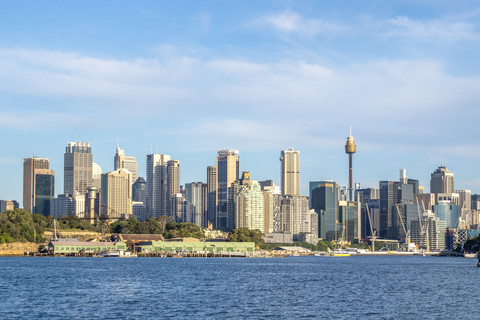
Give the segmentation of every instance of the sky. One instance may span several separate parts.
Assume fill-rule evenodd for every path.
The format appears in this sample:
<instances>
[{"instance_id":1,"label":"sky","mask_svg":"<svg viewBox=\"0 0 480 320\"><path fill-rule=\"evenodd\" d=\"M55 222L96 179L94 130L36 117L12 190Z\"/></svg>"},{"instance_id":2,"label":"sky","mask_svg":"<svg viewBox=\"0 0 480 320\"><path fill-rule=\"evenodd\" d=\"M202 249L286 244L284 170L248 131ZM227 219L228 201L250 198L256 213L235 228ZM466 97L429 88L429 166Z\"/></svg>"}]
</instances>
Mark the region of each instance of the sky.
<instances>
[{"instance_id":1,"label":"sky","mask_svg":"<svg viewBox=\"0 0 480 320\"><path fill-rule=\"evenodd\" d=\"M365 187L378 187L379 180L398 180L400 168L405 168L409 177L419 180L428 192L431 173L443 162L455 175L455 188L480 193L480 143L478 138L480 106L480 4L476 1L180 1L3 1L0 6L0 199L22 200L23 158L34 156L50 158L50 166L56 173L56 194L63 194L63 155L68 141L90 142L96 163L101 166L104 173L112 170L117 141L126 154L138 158L140 175L145 176L145 156L152 152L168 154L181 163L181 183L206 180L206 167L215 164L217 150L232 148L240 150L241 171L249 171L254 180L271 179L280 184L280 151L289 148L299 149L302 193L308 195L308 181L334 180L345 186L348 180L348 159L344 147L351 124L358 150L354 157L354 181Z\"/></svg>"}]
</instances>

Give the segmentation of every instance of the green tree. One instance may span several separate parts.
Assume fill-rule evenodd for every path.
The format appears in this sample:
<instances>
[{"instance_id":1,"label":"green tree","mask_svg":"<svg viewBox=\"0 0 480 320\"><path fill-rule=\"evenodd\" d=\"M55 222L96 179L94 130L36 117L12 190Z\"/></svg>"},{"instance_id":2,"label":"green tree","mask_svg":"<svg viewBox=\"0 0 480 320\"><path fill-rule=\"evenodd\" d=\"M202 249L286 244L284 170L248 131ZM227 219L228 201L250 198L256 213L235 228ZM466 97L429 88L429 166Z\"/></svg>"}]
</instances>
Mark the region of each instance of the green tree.
<instances>
[{"instance_id":1,"label":"green tree","mask_svg":"<svg viewBox=\"0 0 480 320\"><path fill-rule=\"evenodd\" d=\"M262 232L256 229L252 230L248 228L239 228L231 231L228 236L227 241L232 242L255 242L256 245L259 246L265 242L263 238L263 236Z\"/></svg>"}]
</instances>

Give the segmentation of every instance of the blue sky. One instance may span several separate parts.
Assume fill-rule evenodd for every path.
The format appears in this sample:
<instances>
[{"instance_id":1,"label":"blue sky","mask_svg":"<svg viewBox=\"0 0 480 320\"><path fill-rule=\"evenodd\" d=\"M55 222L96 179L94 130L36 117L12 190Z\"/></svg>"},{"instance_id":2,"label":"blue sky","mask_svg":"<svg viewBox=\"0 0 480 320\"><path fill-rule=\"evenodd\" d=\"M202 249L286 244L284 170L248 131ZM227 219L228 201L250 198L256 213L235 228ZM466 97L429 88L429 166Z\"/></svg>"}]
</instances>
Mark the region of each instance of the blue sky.
<instances>
[{"instance_id":1,"label":"blue sky","mask_svg":"<svg viewBox=\"0 0 480 320\"><path fill-rule=\"evenodd\" d=\"M33 156L48 157L56 174L56 193L63 193L63 152L68 141L90 141L96 161L105 172L112 170L117 139L126 153L138 157L140 174L145 175L145 155L156 149L181 161L181 182L206 181L206 166L215 164L216 150L227 148L240 149L241 169L250 171L253 179L272 179L279 185L279 155L282 148L300 149L302 193L307 194L308 181L330 179L346 185L348 160L344 148L350 123L358 146L354 159L354 180L364 187L378 187L378 180L397 180L399 168L406 168L409 177L416 178L429 190L429 178L444 154L445 165L455 173L455 187L480 192L478 121L480 113L480 3L473 1L452 2L448 1L185 1L179 3L156 1L28 1L22 2L0 1L0 133L2 138L0 199L22 199L22 158Z\"/></svg>"}]
</instances>

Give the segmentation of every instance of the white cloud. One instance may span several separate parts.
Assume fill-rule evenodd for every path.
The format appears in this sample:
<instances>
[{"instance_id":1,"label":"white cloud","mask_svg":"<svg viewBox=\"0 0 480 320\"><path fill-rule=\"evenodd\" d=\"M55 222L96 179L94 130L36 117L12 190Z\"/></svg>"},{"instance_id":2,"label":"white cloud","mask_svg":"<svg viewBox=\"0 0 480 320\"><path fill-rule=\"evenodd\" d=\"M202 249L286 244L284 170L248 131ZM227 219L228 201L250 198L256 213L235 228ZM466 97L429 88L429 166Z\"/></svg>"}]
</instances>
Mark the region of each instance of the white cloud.
<instances>
[{"instance_id":1,"label":"white cloud","mask_svg":"<svg viewBox=\"0 0 480 320\"><path fill-rule=\"evenodd\" d=\"M52 130L64 122L80 128L85 120L110 118L102 127L106 130L114 126L130 124L133 119L141 119L142 125L150 131L161 130L160 134L174 130L193 142L212 140L221 125L223 132L222 141L247 141L252 148L284 145L281 142L328 147L338 143L338 138L333 132L346 132L349 124L359 127L371 140L364 143L380 148L387 145L393 139L402 139L404 144L427 146L437 139L452 144L458 139L457 130L476 127L475 118L478 114L480 78L452 77L445 71L441 62L433 60L383 60L349 66L326 66L312 62L293 60L260 62L249 59L213 58L192 55L151 59L122 60L93 57L79 54L40 50L0 49L0 91L4 97L0 112L1 125L14 130L15 126L7 124L22 121L27 126L33 126L39 120ZM18 104L16 96L37 101L34 105ZM72 113L80 115L78 123L68 122L66 118ZM449 134L437 123L443 123L449 121ZM465 144L476 143L467 137Z\"/></svg>"},{"instance_id":2,"label":"white cloud","mask_svg":"<svg viewBox=\"0 0 480 320\"><path fill-rule=\"evenodd\" d=\"M290 10L286 10L279 13L265 15L254 20L248 25L252 26L263 27L268 27L280 32L289 34L291 33L306 36L314 36L320 34L328 34L337 33L343 31L348 28L346 26L335 23L328 22L321 19L311 19L305 18L296 12Z\"/></svg>"},{"instance_id":3,"label":"white cloud","mask_svg":"<svg viewBox=\"0 0 480 320\"><path fill-rule=\"evenodd\" d=\"M415 21L406 16L398 16L394 18L387 20L387 25L391 28L387 29L386 34L390 36L407 36L412 38L437 40L442 39L449 42L451 41L468 40L478 39L478 36L474 29L473 25L469 23L461 21L452 21L449 19L441 19L422 21L419 20Z\"/></svg>"}]
</instances>

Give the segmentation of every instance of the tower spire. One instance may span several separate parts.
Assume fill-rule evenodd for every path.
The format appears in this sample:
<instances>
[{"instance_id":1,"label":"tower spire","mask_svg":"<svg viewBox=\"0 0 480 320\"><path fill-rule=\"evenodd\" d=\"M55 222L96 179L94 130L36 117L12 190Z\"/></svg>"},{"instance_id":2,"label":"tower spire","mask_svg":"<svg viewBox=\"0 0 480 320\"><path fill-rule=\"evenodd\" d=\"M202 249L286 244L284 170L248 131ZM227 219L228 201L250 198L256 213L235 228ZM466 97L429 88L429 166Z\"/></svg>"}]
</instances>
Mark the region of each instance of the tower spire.
<instances>
[{"instance_id":1,"label":"tower spire","mask_svg":"<svg viewBox=\"0 0 480 320\"><path fill-rule=\"evenodd\" d=\"M355 143L354 138L351 134L351 124L350 127L350 135L347 139L347 142L345 146L345 151L349 156L349 188L348 186L349 194L349 200L353 202L353 172L352 157L353 155L356 151L356 147Z\"/></svg>"}]
</instances>

